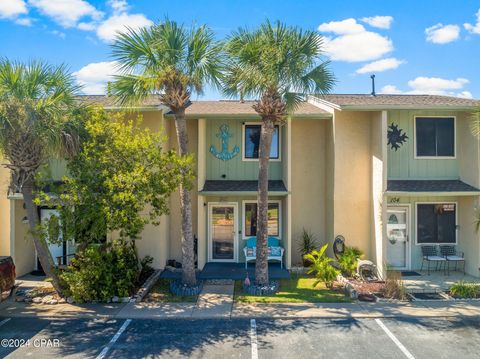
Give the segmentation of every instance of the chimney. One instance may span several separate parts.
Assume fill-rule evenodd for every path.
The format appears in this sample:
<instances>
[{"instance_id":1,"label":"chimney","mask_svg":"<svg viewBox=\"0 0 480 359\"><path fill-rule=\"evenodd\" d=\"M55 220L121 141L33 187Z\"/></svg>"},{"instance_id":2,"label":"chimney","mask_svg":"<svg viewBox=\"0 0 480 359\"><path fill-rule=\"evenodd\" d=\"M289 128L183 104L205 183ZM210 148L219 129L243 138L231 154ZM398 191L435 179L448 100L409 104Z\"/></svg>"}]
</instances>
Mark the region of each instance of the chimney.
<instances>
[{"instance_id":1,"label":"chimney","mask_svg":"<svg viewBox=\"0 0 480 359\"><path fill-rule=\"evenodd\" d=\"M372 74L370 77L372 81L372 90L371 94L372 96L376 96L375 87L375 74Z\"/></svg>"}]
</instances>

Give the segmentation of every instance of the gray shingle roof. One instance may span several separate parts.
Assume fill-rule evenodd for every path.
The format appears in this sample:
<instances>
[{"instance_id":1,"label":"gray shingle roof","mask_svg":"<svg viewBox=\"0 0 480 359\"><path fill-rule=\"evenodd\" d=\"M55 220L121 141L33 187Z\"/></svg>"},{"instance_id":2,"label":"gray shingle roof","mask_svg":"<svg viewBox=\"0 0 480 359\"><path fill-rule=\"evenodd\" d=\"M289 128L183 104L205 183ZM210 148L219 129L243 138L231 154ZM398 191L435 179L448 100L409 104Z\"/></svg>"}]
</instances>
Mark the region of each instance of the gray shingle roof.
<instances>
[{"instance_id":1,"label":"gray shingle roof","mask_svg":"<svg viewBox=\"0 0 480 359\"><path fill-rule=\"evenodd\" d=\"M193 101L186 109L186 116L219 116L226 115L253 116L259 117L252 107L255 101L246 101L242 102L235 100L219 100L217 101ZM329 113L307 102L303 102L295 112L295 117L332 117ZM114 97L102 95L86 95L78 97L80 101L90 104L94 104L109 108L110 107L118 107ZM157 107L161 106L158 96L152 95L145 99L138 107Z\"/></svg>"},{"instance_id":2,"label":"gray shingle roof","mask_svg":"<svg viewBox=\"0 0 480 359\"><path fill-rule=\"evenodd\" d=\"M459 180L388 180L387 185L387 192L421 192L423 193L428 192L480 192L480 190L463 182Z\"/></svg>"},{"instance_id":3,"label":"gray shingle roof","mask_svg":"<svg viewBox=\"0 0 480 359\"><path fill-rule=\"evenodd\" d=\"M384 107L385 109L397 107L427 108L440 107L450 107L454 108L463 107L467 108L471 107L480 106L480 100L462 98L450 96L428 95L395 95L379 94L375 96L367 94L326 94L328 95L317 96L316 98L332 103L341 107Z\"/></svg>"},{"instance_id":4,"label":"gray shingle roof","mask_svg":"<svg viewBox=\"0 0 480 359\"><path fill-rule=\"evenodd\" d=\"M258 180L206 180L202 192L256 192L258 189ZM288 192L282 180L269 180L269 192Z\"/></svg>"}]
</instances>

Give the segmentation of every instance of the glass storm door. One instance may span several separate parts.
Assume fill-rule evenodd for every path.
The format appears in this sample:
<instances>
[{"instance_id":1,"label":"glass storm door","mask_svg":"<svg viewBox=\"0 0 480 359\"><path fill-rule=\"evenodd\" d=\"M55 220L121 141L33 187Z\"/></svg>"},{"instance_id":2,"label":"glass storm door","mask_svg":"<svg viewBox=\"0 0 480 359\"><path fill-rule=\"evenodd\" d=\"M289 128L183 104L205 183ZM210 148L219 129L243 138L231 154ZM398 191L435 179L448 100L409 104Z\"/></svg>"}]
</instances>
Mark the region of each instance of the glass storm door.
<instances>
[{"instance_id":1,"label":"glass storm door","mask_svg":"<svg viewBox=\"0 0 480 359\"><path fill-rule=\"evenodd\" d=\"M408 207L389 207L387 210L387 262L390 267L400 269L408 269L409 266L408 261L409 239L409 225L408 216L409 214Z\"/></svg>"},{"instance_id":2,"label":"glass storm door","mask_svg":"<svg viewBox=\"0 0 480 359\"><path fill-rule=\"evenodd\" d=\"M235 204L219 205L209 204L209 257L210 261L229 262L236 261L236 249L237 217L237 205Z\"/></svg>"}]
</instances>

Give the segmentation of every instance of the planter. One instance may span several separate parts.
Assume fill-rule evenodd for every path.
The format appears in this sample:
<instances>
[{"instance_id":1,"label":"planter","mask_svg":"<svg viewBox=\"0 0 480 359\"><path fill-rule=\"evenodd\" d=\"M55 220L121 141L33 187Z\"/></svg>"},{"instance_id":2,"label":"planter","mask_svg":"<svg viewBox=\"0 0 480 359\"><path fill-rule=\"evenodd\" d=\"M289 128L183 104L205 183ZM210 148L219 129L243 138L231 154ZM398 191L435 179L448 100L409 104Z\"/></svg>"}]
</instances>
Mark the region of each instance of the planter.
<instances>
[{"instance_id":1,"label":"planter","mask_svg":"<svg viewBox=\"0 0 480 359\"><path fill-rule=\"evenodd\" d=\"M170 282L170 289L171 293L177 296L195 296L199 295L203 287L203 282L199 281L196 286L189 286L185 285L180 281L182 280L174 280Z\"/></svg>"},{"instance_id":2,"label":"planter","mask_svg":"<svg viewBox=\"0 0 480 359\"><path fill-rule=\"evenodd\" d=\"M257 296L271 295L276 293L279 289L279 282L277 281L270 281L268 285L259 285L254 283L250 285L246 286L244 283L243 288L243 289L246 293L250 295Z\"/></svg>"}]
</instances>

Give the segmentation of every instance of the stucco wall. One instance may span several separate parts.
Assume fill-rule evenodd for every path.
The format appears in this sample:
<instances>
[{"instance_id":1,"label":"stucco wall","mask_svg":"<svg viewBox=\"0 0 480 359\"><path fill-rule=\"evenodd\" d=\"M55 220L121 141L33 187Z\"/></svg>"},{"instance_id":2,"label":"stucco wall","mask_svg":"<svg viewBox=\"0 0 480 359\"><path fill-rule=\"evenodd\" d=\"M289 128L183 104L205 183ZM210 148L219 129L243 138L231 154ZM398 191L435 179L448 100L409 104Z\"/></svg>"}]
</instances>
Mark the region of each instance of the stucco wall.
<instances>
[{"instance_id":1,"label":"stucco wall","mask_svg":"<svg viewBox=\"0 0 480 359\"><path fill-rule=\"evenodd\" d=\"M371 227L371 164L372 160L371 145L371 112L356 112L336 111L334 119L334 157L335 161L334 176L334 235L344 235L347 245L357 247L364 252L367 258L372 258L374 254L370 249Z\"/></svg>"},{"instance_id":2,"label":"stucco wall","mask_svg":"<svg viewBox=\"0 0 480 359\"><path fill-rule=\"evenodd\" d=\"M298 265L302 260L298 247L301 242L301 237L303 228L309 231L318 239L319 245L327 241L325 226L326 220L326 149L325 140L327 123L331 120L302 120L294 119L291 126L292 134L292 140L291 159L292 183L290 187L291 195L292 247L292 266Z\"/></svg>"},{"instance_id":3,"label":"stucco wall","mask_svg":"<svg viewBox=\"0 0 480 359\"><path fill-rule=\"evenodd\" d=\"M10 214L11 210L10 201L7 197L7 195L10 177L10 171L3 166L0 165L0 256L7 256L11 255L10 248Z\"/></svg>"},{"instance_id":4,"label":"stucco wall","mask_svg":"<svg viewBox=\"0 0 480 359\"><path fill-rule=\"evenodd\" d=\"M25 209L23 209L23 201L19 200L14 200L14 246L15 244L14 253L14 262L16 266L16 270L17 276L21 276L30 272L35 269L35 249L33 241L29 233L29 225L22 222L22 219L27 215Z\"/></svg>"}]
</instances>

